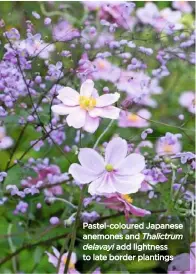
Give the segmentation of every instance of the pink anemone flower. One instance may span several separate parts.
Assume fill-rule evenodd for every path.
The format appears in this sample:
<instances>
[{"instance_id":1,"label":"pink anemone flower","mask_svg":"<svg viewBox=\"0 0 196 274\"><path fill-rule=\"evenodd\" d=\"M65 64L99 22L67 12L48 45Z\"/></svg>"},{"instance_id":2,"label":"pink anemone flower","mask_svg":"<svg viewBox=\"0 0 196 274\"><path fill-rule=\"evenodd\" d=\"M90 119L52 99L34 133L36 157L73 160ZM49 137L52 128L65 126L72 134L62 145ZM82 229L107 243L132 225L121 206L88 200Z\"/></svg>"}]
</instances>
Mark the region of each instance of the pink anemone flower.
<instances>
[{"instance_id":1,"label":"pink anemone flower","mask_svg":"<svg viewBox=\"0 0 196 274\"><path fill-rule=\"evenodd\" d=\"M145 216L146 215L150 215L151 213L150 211L143 209L137 207L133 205L132 204L133 201L129 195L125 194L126 195L121 195L116 193L116 194L107 195L104 199L103 201L106 206L106 207L119 211L124 211L124 213L127 220L128 218L130 213L136 216L141 217Z\"/></svg>"},{"instance_id":2,"label":"pink anemone flower","mask_svg":"<svg viewBox=\"0 0 196 274\"><path fill-rule=\"evenodd\" d=\"M145 176L141 172L145 166L145 161L143 156L139 154L134 153L127 156L128 151L128 147L127 143L123 138L118 137L111 140L108 144L105 151L105 159L97 152L94 149L86 148L81 149L78 156L79 161L81 165L75 163L70 166L69 172L73 177L76 181L82 184L90 184L88 190L91 195L100 195L106 193L113 193L118 192L124 194L134 193L138 191Z\"/></svg>"},{"instance_id":3,"label":"pink anemone flower","mask_svg":"<svg viewBox=\"0 0 196 274\"><path fill-rule=\"evenodd\" d=\"M58 95L57 97L63 104L53 105L52 108L53 112L59 115L68 115L66 119L68 125L78 129L79 128L83 128L86 132L94 133L97 129L99 125L100 119L99 117L113 119L118 119L120 111L120 109L111 105L116 102L117 102L120 96L118 93L111 94L107 94L99 96L97 91L94 87L94 83L92 80L88 79L81 85L80 94L76 91L69 87L66 87L58 91Z\"/></svg>"},{"instance_id":4,"label":"pink anemone flower","mask_svg":"<svg viewBox=\"0 0 196 274\"><path fill-rule=\"evenodd\" d=\"M58 261L60 256L60 252L54 247L52 247L54 255L46 251L45 253L48 255L48 259L51 264L53 264L53 265L56 269L58 265ZM72 252L67 274L80 274L75 268L76 260L77 262L76 254L73 252ZM65 253L61 256L61 258L59 268L57 274L63 274L64 272L65 267L67 259L68 253L69 252Z\"/></svg>"}]
</instances>

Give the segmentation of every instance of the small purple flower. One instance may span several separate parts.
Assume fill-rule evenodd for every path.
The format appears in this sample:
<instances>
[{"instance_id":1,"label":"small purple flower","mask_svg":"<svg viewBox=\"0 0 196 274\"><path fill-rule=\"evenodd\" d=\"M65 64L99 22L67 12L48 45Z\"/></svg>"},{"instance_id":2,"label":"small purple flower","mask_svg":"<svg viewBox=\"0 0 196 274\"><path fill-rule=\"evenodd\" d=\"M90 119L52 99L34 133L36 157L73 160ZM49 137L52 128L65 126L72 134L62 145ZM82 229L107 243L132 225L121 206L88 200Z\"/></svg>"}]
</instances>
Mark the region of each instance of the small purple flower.
<instances>
[{"instance_id":1,"label":"small purple flower","mask_svg":"<svg viewBox=\"0 0 196 274\"><path fill-rule=\"evenodd\" d=\"M1 183L4 179L5 178L7 177L7 173L5 172L0 172L0 181Z\"/></svg>"},{"instance_id":2,"label":"small purple flower","mask_svg":"<svg viewBox=\"0 0 196 274\"><path fill-rule=\"evenodd\" d=\"M149 128L145 130L141 133L141 137L144 141L147 137L147 135L153 133L153 130L150 128Z\"/></svg>"},{"instance_id":3,"label":"small purple flower","mask_svg":"<svg viewBox=\"0 0 196 274\"><path fill-rule=\"evenodd\" d=\"M15 211L14 209L14 214L17 214L22 213L22 214L26 213L28 208L28 204L26 202L20 201L17 205Z\"/></svg>"},{"instance_id":4,"label":"small purple flower","mask_svg":"<svg viewBox=\"0 0 196 274\"><path fill-rule=\"evenodd\" d=\"M88 212L86 211L81 214L81 218L83 222L91 222L89 223L93 222L99 218L100 216L96 211Z\"/></svg>"},{"instance_id":5,"label":"small purple flower","mask_svg":"<svg viewBox=\"0 0 196 274\"><path fill-rule=\"evenodd\" d=\"M50 224L53 225L57 225L60 221L58 217L54 216L50 218Z\"/></svg>"},{"instance_id":6,"label":"small purple flower","mask_svg":"<svg viewBox=\"0 0 196 274\"><path fill-rule=\"evenodd\" d=\"M195 159L196 159L195 153L194 155L192 152L180 152L182 153L178 153L174 156L171 158L180 158L182 164L184 164L188 162L186 161L191 161Z\"/></svg>"},{"instance_id":7,"label":"small purple flower","mask_svg":"<svg viewBox=\"0 0 196 274\"><path fill-rule=\"evenodd\" d=\"M15 40L16 41L20 39L20 34L18 30L14 28L12 28L12 29L8 31L5 33L5 37L6 37L10 40Z\"/></svg>"},{"instance_id":8,"label":"small purple flower","mask_svg":"<svg viewBox=\"0 0 196 274\"><path fill-rule=\"evenodd\" d=\"M37 12L33 11L32 14L34 18L39 19L41 18L39 14Z\"/></svg>"},{"instance_id":9,"label":"small purple flower","mask_svg":"<svg viewBox=\"0 0 196 274\"><path fill-rule=\"evenodd\" d=\"M143 53L149 56L153 54L153 49L149 48L141 47L139 47L138 50Z\"/></svg>"},{"instance_id":10,"label":"small purple flower","mask_svg":"<svg viewBox=\"0 0 196 274\"><path fill-rule=\"evenodd\" d=\"M48 17L44 19L44 24L46 25L50 25L52 20L50 20L52 19Z\"/></svg>"}]
</instances>

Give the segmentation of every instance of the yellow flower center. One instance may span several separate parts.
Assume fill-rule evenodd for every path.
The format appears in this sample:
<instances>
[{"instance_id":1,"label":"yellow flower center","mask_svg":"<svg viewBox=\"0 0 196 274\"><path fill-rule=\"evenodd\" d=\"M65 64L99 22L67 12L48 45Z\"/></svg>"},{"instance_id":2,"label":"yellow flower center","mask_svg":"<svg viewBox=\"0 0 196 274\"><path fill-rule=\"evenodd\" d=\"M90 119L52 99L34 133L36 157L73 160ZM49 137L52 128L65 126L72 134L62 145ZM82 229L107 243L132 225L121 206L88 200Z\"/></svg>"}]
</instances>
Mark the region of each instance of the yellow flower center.
<instances>
[{"instance_id":1,"label":"yellow flower center","mask_svg":"<svg viewBox=\"0 0 196 274\"><path fill-rule=\"evenodd\" d=\"M164 152L171 153L173 150L173 146L171 145L166 144L166 146L165 144L163 148Z\"/></svg>"},{"instance_id":2,"label":"yellow flower center","mask_svg":"<svg viewBox=\"0 0 196 274\"><path fill-rule=\"evenodd\" d=\"M128 120L133 122L137 122L139 120L139 116L138 116L135 114L129 114L128 116Z\"/></svg>"},{"instance_id":3,"label":"yellow flower center","mask_svg":"<svg viewBox=\"0 0 196 274\"><path fill-rule=\"evenodd\" d=\"M104 69L105 67L105 62L101 61L99 61L98 64L99 69Z\"/></svg>"},{"instance_id":4,"label":"yellow flower center","mask_svg":"<svg viewBox=\"0 0 196 274\"><path fill-rule=\"evenodd\" d=\"M69 267L67 268L71 269L75 269L75 266L70 260ZM62 260L65 265L67 261L67 256L62 259Z\"/></svg>"},{"instance_id":5,"label":"yellow flower center","mask_svg":"<svg viewBox=\"0 0 196 274\"><path fill-rule=\"evenodd\" d=\"M126 202L131 203L133 202L133 199L127 194L123 194L122 197Z\"/></svg>"},{"instance_id":6,"label":"yellow flower center","mask_svg":"<svg viewBox=\"0 0 196 274\"><path fill-rule=\"evenodd\" d=\"M111 164L107 164L105 167L105 169L109 172L113 171L114 169L112 165Z\"/></svg>"},{"instance_id":7,"label":"yellow flower center","mask_svg":"<svg viewBox=\"0 0 196 274\"><path fill-rule=\"evenodd\" d=\"M80 107L83 109L88 110L92 110L96 105L96 99L92 97L80 96L79 101Z\"/></svg>"}]
</instances>

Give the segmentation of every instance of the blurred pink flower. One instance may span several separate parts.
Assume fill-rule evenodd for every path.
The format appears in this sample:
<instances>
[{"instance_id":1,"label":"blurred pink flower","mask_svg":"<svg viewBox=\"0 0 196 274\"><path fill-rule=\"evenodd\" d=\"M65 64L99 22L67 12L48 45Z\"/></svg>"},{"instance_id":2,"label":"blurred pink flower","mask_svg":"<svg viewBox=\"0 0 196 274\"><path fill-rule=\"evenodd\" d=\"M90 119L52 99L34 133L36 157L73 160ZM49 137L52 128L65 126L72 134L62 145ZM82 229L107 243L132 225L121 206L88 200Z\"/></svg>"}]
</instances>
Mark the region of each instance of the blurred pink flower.
<instances>
[{"instance_id":1,"label":"blurred pink flower","mask_svg":"<svg viewBox=\"0 0 196 274\"><path fill-rule=\"evenodd\" d=\"M103 200L104 204L109 208L120 211L124 211L125 217L128 218L130 213L136 216L142 217L146 215L150 215L151 213L150 211L143 209L137 207L132 205L133 200L132 200L130 196L126 194L125 195L115 194L110 194L112 195L107 195Z\"/></svg>"},{"instance_id":2,"label":"blurred pink flower","mask_svg":"<svg viewBox=\"0 0 196 274\"><path fill-rule=\"evenodd\" d=\"M173 1L172 3L172 7L182 12L187 13L191 13L193 9L192 8L190 4L189 5L189 1Z\"/></svg>"},{"instance_id":3,"label":"blurred pink flower","mask_svg":"<svg viewBox=\"0 0 196 274\"><path fill-rule=\"evenodd\" d=\"M55 184L59 182L63 182L66 178L66 174L64 177L60 170L58 166L54 165L49 165L48 167L46 166L40 166L40 168L36 167L35 166L34 170L37 174L37 177L34 178L28 177L27 180L22 180L21 184L22 184L23 187L30 187L34 186L38 188L47 185L51 184L51 187L44 189L45 194L48 196L58 195L62 195L63 194L63 190L61 186L59 185L53 186L52 188L52 184Z\"/></svg>"},{"instance_id":4,"label":"blurred pink flower","mask_svg":"<svg viewBox=\"0 0 196 274\"><path fill-rule=\"evenodd\" d=\"M179 101L180 105L186 108L187 108L188 111L192 113L195 113L196 110L195 105L195 101L196 101L195 97L195 93L191 91L187 91L183 93L182 93L179 99Z\"/></svg>"},{"instance_id":5,"label":"blurred pink flower","mask_svg":"<svg viewBox=\"0 0 196 274\"><path fill-rule=\"evenodd\" d=\"M186 253L181 254L174 257L173 261L169 264L168 270L168 274L182 274L180 273L187 274L192 274L196 273L196 242L193 242L190 246L190 254Z\"/></svg>"},{"instance_id":6,"label":"blurred pink flower","mask_svg":"<svg viewBox=\"0 0 196 274\"><path fill-rule=\"evenodd\" d=\"M144 119L148 119L151 117L151 113L147 110L145 109L141 109L135 114L130 112L124 111L121 112L120 115L118 123L119 127L132 127L141 128L149 126L149 122L146 120Z\"/></svg>"},{"instance_id":7,"label":"blurred pink flower","mask_svg":"<svg viewBox=\"0 0 196 274\"><path fill-rule=\"evenodd\" d=\"M118 119L120 111L120 109L116 107L112 106L112 104L119 100L120 95L118 93L110 94L106 94L99 97L98 93L96 89L94 89L94 83L92 80L88 79L81 85L80 94L76 91L69 87L66 87L58 91L59 95L57 97L63 104L53 105L52 108L53 112L59 115L68 115L66 120L68 125L77 128L82 128L90 133L94 133L97 129L99 125L100 119L99 117L113 119Z\"/></svg>"},{"instance_id":8,"label":"blurred pink flower","mask_svg":"<svg viewBox=\"0 0 196 274\"><path fill-rule=\"evenodd\" d=\"M56 269L58 265L58 261L60 256L60 252L54 247L52 247L54 255L53 254L46 251L45 252L48 256L48 260ZM73 252L72 252L70 261L68 271L67 273L70 274L80 274L75 268L76 260L77 262L76 254ZM57 274L64 274L64 271L67 259L68 253L68 252L62 255L59 267L58 272Z\"/></svg>"},{"instance_id":9,"label":"blurred pink flower","mask_svg":"<svg viewBox=\"0 0 196 274\"><path fill-rule=\"evenodd\" d=\"M119 79L121 72L120 68L112 64L108 61L106 59L100 58L96 58L92 63L94 66L95 70L92 74L93 79L96 80L103 79L101 80L109 81L114 83Z\"/></svg>"},{"instance_id":10,"label":"blurred pink flower","mask_svg":"<svg viewBox=\"0 0 196 274\"><path fill-rule=\"evenodd\" d=\"M88 148L84 148L80 150L78 157L79 161L81 165L75 163L70 166L69 172L75 180L82 184L90 184L88 190L91 195L97 194L112 193L118 192L122 194L134 193L138 191L145 176L141 172L145 166L145 161L143 156L139 154L134 153L127 156L128 148L127 142L123 138L118 137L111 140L107 145L105 152L105 159L99 154L95 150Z\"/></svg>"},{"instance_id":11,"label":"blurred pink flower","mask_svg":"<svg viewBox=\"0 0 196 274\"><path fill-rule=\"evenodd\" d=\"M13 141L11 137L7 136L6 135L6 131L5 127L0 127L0 150L6 149L12 146L13 145Z\"/></svg>"},{"instance_id":12,"label":"blurred pink flower","mask_svg":"<svg viewBox=\"0 0 196 274\"><path fill-rule=\"evenodd\" d=\"M134 11L135 5L133 2L122 2L118 1L114 2L106 1L104 2L100 2L101 4L98 14L100 18L110 22L111 23L115 23L121 27L122 27L129 30L133 28L136 22L136 20L134 16L130 14Z\"/></svg>"},{"instance_id":13,"label":"blurred pink flower","mask_svg":"<svg viewBox=\"0 0 196 274\"><path fill-rule=\"evenodd\" d=\"M80 36L80 31L74 28L66 21L61 21L56 25L54 26L53 31L53 39L59 41L69 41Z\"/></svg>"},{"instance_id":14,"label":"blurred pink flower","mask_svg":"<svg viewBox=\"0 0 196 274\"><path fill-rule=\"evenodd\" d=\"M156 150L157 154L162 155L168 155L175 154L181 151L181 142L177 139L180 138L181 138L181 134L174 134L167 132L165 136L158 139L157 143L156 144Z\"/></svg>"},{"instance_id":15,"label":"blurred pink flower","mask_svg":"<svg viewBox=\"0 0 196 274\"><path fill-rule=\"evenodd\" d=\"M155 3L146 3L144 7L140 8L138 8L136 12L137 16L142 23L152 25L157 31L161 32L163 31L168 33L169 34L171 30L170 27L171 25L176 30L182 29L183 25L180 22L182 16L180 11L173 11L172 9L168 8L163 9L159 11Z\"/></svg>"}]
</instances>

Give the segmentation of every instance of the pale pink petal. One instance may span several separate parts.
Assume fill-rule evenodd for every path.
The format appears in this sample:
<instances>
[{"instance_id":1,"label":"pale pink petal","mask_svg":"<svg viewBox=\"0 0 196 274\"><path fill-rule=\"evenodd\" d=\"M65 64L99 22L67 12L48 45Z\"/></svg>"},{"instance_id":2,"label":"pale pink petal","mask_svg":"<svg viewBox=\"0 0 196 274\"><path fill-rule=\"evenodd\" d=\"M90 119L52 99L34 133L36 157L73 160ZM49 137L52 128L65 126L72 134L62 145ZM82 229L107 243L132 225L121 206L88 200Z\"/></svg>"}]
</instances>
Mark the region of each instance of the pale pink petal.
<instances>
[{"instance_id":1,"label":"pale pink petal","mask_svg":"<svg viewBox=\"0 0 196 274\"><path fill-rule=\"evenodd\" d=\"M129 177L129 181L124 181L123 178L116 176L115 177L115 182L113 184L116 190L116 192L118 192L122 194L127 194L134 193L138 192L138 191L141 186L141 184L144 179L144 175L143 174L139 174L137 175L131 176Z\"/></svg>"},{"instance_id":2,"label":"pale pink petal","mask_svg":"<svg viewBox=\"0 0 196 274\"><path fill-rule=\"evenodd\" d=\"M105 170L104 161L103 157L97 152L93 149L89 148L82 148L79 153L78 158L82 166L89 169L90 170L92 170L95 174L99 175L101 173Z\"/></svg>"},{"instance_id":3,"label":"pale pink petal","mask_svg":"<svg viewBox=\"0 0 196 274\"><path fill-rule=\"evenodd\" d=\"M56 274L64 274L65 267L65 263L63 262L61 262L59 268L58 273ZM69 274L69 271L68 272Z\"/></svg>"},{"instance_id":4,"label":"pale pink petal","mask_svg":"<svg viewBox=\"0 0 196 274\"><path fill-rule=\"evenodd\" d=\"M77 257L75 252L72 252L71 257L71 263L75 265L77 261ZM68 256L68 253L67 254Z\"/></svg>"},{"instance_id":5,"label":"pale pink petal","mask_svg":"<svg viewBox=\"0 0 196 274\"><path fill-rule=\"evenodd\" d=\"M110 177L111 176L106 173L104 174L95 180L89 185L88 192L92 195L100 195L106 193L112 193L116 192L116 191L112 183L112 181Z\"/></svg>"},{"instance_id":6,"label":"pale pink petal","mask_svg":"<svg viewBox=\"0 0 196 274\"><path fill-rule=\"evenodd\" d=\"M68 115L66 120L68 125L71 127L71 126L78 129L79 128L83 127L85 123L86 117L86 111L80 108L77 109L77 110L73 112Z\"/></svg>"},{"instance_id":7,"label":"pale pink petal","mask_svg":"<svg viewBox=\"0 0 196 274\"><path fill-rule=\"evenodd\" d=\"M113 184L113 180L112 176L108 173L109 174L105 174L102 184L100 184L97 190L97 194L101 194L114 193L116 192L116 190Z\"/></svg>"},{"instance_id":8,"label":"pale pink petal","mask_svg":"<svg viewBox=\"0 0 196 274\"><path fill-rule=\"evenodd\" d=\"M11 137L5 136L7 137L3 137L0 141L0 149L6 149L12 146L13 144L13 139Z\"/></svg>"},{"instance_id":9,"label":"pale pink petal","mask_svg":"<svg viewBox=\"0 0 196 274\"><path fill-rule=\"evenodd\" d=\"M119 118L120 110L119 108L113 106L109 106L107 107L103 107L99 108L95 107L94 109L89 111L89 115L92 117L99 117L113 119L117 119Z\"/></svg>"},{"instance_id":10,"label":"pale pink petal","mask_svg":"<svg viewBox=\"0 0 196 274\"><path fill-rule=\"evenodd\" d=\"M60 253L56 248L52 246L52 248L53 252L58 259L60 255Z\"/></svg>"},{"instance_id":11,"label":"pale pink petal","mask_svg":"<svg viewBox=\"0 0 196 274\"><path fill-rule=\"evenodd\" d=\"M70 106L75 106L79 105L79 93L71 88L70 87L66 87L58 91L58 95L57 98L62 101L65 105Z\"/></svg>"},{"instance_id":12,"label":"pale pink petal","mask_svg":"<svg viewBox=\"0 0 196 274\"><path fill-rule=\"evenodd\" d=\"M77 107L66 106L63 104L59 104L57 105L53 105L52 108L51 108L53 112L59 115L66 115L71 113L72 112L77 110L78 109L80 108L76 106Z\"/></svg>"},{"instance_id":13,"label":"pale pink petal","mask_svg":"<svg viewBox=\"0 0 196 274\"><path fill-rule=\"evenodd\" d=\"M133 215L137 216L142 217L146 215L150 215L151 213L150 211L140 208L137 207L132 205L133 204L129 204L129 208L128 206L129 210L129 213L130 211Z\"/></svg>"},{"instance_id":14,"label":"pale pink petal","mask_svg":"<svg viewBox=\"0 0 196 274\"><path fill-rule=\"evenodd\" d=\"M96 179L96 180L91 183L90 184L88 188L88 192L92 195L96 195L97 194L97 190L100 185L103 181L104 175L102 175L102 176Z\"/></svg>"},{"instance_id":15,"label":"pale pink petal","mask_svg":"<svg viewBox=\"0 0 196 274\"><path fill-rule=\"evenodd\" d=\"M46 251L45 252L48 256L48 261L54 265L54 267L57 267L58 261L58 260L55 256L50 253Z\"/></svg>"},{"instance_id":16,"label":"pale pink petal","mask_svg":"<svg viewBox=\"0 0 196 274\"><path fill-rule=\"evenodd\" d=\"M111 94L107 94L103 95L96 99L96 107L105 107L111 105L117 101L118 101L118 100L120 96L120 94L116 92L117 93Z\"/></svg>"},{"instance_id":17,"label":"pale pink petal","mask_svg":"<svg viewBox=\"0 0 196 274\"><path fill-rule=\"evenodd\" d=\"M91 182L96 179L97 179L97 175L92 171L86 168L81 166L78 164L75 163L71 165L69 169L69 172L76 181L82 184L86 184Z\"/></svg>"},{"instance_id":18,"label":"pale pink petal","mask_svg":"<svg viewBox=\"0 0 196 274\"><path fill-rule=\"evenodd\" d=\"M144 169L145 165L145 160L143 156L139 154L135 153L128 155L118 166L118 171L117 169L118 174L125 175L132 175L136 174L140 172Z\"/></svg>"},{"instance_id":19,"label":"pale pink petal","mask_svg":"<svg viewBox=\"0 0 196 274\"><path fill-rule=\"evenodd\" d=\"M99 96L98 92L94 87L92 94L93 99L94 98L98 98Z\"/></svg>"},{"instance_id":20,"label":"pale pink petal","mask_svg":"<svg viewBox=\"0 0 196 274\"><path fill-rule=\"evenodd\" d=\"M92 133L94 133L97 129L98 128L100 119L98 118L93 118L88 115L88 113L87 113L84 127L82 128L86 131Z\"/></svg>"},{"instance_id":21,"label":"pale pink petal","mask_svg":"<svg viewBox=\"0 0 196 274\"><path fill-rule=\"evenodd\" d=\"M107 164L111 164L114 168L119 163L126 157L127 153L127 142L121 138L119 137L115 138L113 138L108 144L105 151L105 161Z\"/></svg>"},{"instance_id":22,"label":"pale pink petal","mask_svg":"<svg viewBox=\"0 0 196 274\"><path fill-rule=\"evenodd\" d=\"M86 80L81 86L80 93L81 96L91 97L92 94L94 90L94 82L91 80L90 79Z\"/></svg>"}]
</instances>

